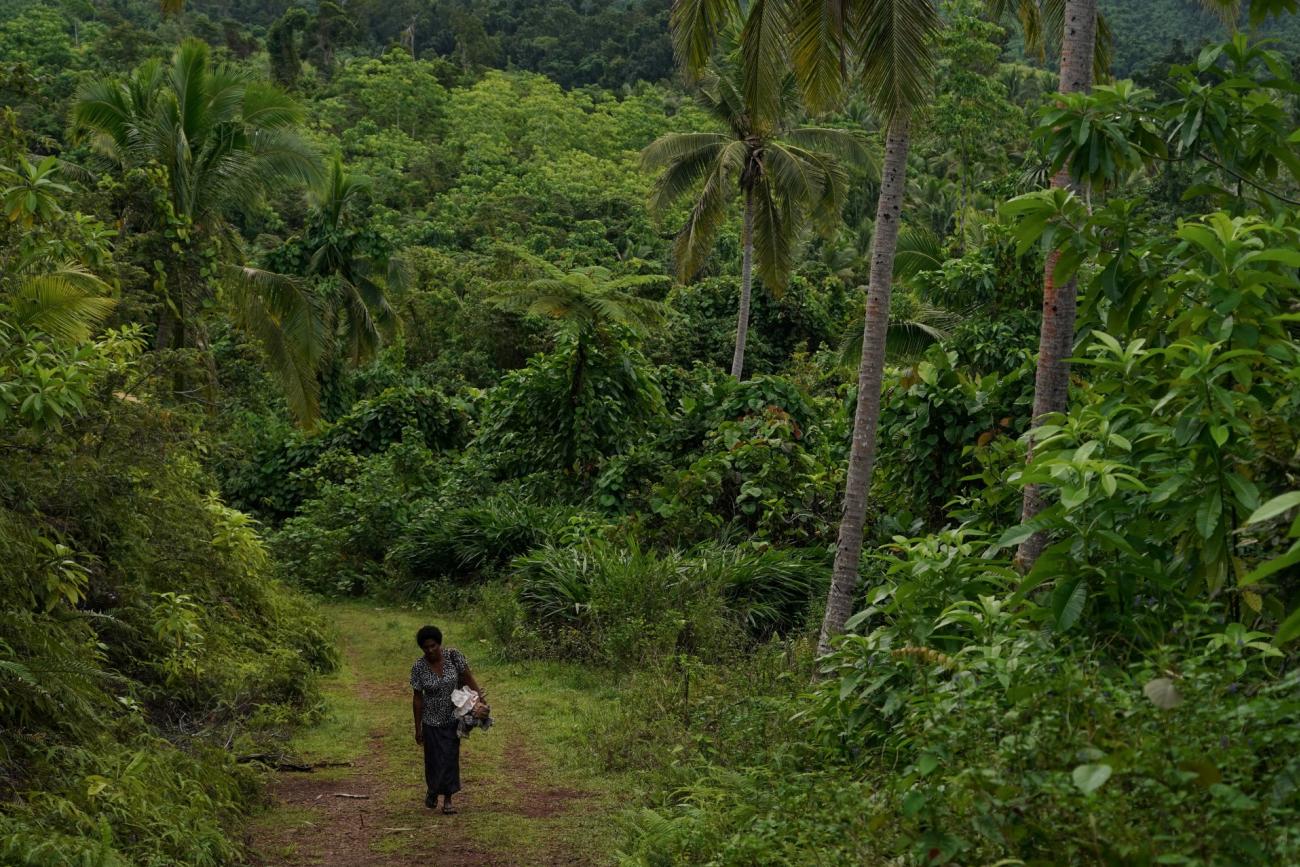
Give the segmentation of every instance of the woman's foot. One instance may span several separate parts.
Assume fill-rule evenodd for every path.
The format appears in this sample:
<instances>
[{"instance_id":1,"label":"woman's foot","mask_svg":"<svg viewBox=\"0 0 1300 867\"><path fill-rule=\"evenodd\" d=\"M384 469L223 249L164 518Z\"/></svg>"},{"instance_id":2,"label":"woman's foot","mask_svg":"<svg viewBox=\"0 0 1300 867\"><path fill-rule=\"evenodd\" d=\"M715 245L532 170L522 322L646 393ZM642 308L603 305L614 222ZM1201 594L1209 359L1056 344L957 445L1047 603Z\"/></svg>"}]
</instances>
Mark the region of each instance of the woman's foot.
<instances>
[{"instance_id":1,"label":"woman's foot","mask_svg":"<svg viewBox=\"0 0 1300 867\"><path fill-rule=\"evenodd\" d=\"M445 797L442 808L442 813L446 815L452 815L458 813L458 811L452 804L450 797Z\"/></svg>"},{"instance_id":2,"label":"woman's foot","mask_svg":"<svg viewBox=\"0 0 1300 867\"><path fill-rule=\"evenodd\" d=\"M424 803L427 808L434 809L437 807L437 797L433 794L427 794Z\"/></svg>"}]
</instances>

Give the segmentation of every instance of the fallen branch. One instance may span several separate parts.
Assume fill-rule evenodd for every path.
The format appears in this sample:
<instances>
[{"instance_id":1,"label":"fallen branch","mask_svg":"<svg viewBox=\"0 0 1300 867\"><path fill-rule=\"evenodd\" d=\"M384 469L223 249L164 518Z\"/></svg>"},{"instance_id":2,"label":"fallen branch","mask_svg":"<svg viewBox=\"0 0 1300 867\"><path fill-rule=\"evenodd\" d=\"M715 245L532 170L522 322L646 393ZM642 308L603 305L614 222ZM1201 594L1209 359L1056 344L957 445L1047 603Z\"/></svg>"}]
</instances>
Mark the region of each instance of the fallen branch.
<instances>
[{"instance_id":1,"label":"fallen branch","mask_svg":"<svg viewBox=\"0 0 1300 867\"><path fill-rule=\"evenodd\" d=\"M370 795L362 795L346 793L334 793L334 797L350 799L369 799Z\"/></svg>"}]
</instances>

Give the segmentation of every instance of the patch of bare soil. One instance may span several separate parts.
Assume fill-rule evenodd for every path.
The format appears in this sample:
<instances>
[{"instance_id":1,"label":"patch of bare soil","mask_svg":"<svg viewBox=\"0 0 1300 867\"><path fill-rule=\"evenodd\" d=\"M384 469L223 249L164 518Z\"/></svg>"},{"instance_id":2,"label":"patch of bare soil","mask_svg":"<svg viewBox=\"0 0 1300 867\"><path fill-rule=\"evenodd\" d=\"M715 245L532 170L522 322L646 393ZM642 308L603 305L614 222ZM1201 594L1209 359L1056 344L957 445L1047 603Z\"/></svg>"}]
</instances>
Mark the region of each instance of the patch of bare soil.
<instances>
[{"instance_id":1,"label":"patch of bare soil","mask_svg":"<svg viewBox=\"0 0 1300 867\"><path fill-rule=\"evenodd\" d=\"M378 737L373 734L367 755L356 761L350 773L343 777L324 778L314 773L280 773L271 787L272 797L286 819L283 823L258 829L250 843L251 863L257 867L287 867L301 865L354 865L358 867L377 867L391 863L372 851L371 846L386 819L383 810L381 784L374 770L378 757Z\"/></svg>"}]
</instances>

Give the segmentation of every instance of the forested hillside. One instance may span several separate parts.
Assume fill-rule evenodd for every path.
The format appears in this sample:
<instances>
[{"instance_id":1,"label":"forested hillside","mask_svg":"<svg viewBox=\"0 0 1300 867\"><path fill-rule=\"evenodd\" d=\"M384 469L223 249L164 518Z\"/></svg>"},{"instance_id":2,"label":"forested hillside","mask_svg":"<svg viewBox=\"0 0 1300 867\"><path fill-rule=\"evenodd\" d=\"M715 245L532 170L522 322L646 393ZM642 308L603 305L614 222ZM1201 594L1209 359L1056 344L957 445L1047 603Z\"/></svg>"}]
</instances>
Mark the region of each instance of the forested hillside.
<instances>
[{"instance_id":1,"label":"forested hillside","mask_svg":"<svg viewBox=\"0 0 1300 867\"><path fill-rule=\"evenodd\" d=\"M502 720L563 742L544 762L492 747L494 774L575 774L592 813L530 807L476 827L473 784L460 831L440 833L431 814L374 802L423 857L505 864L541 863L700 864L1289 864L1300 853L1300 92L1296 2L852 0L841 17L819 3L640 2L0 0L0 863L43 865L306 864L284 827L249 835L276 767L303 767L302 743L354 757L377 793L395 740L410 748L406 681L379 682L415 656L393 636L420 620L456 624L481 676L500 672ZM370 828L353 863L405 863ZM305 798L291 817L327 829L336 814Z\"/></svg>"},{"instance_id":2,"label":"forested hillside","mask_svg":"<svg viewBox=\"0 0 1300 867\"><path fill-rule=\"evenodd\" d=\"M1221 39L1223 32L1222 15L1211 6L1192 0L1099 0L1099 6L1106 17L1114 34L1113 72L1118 77L1135 76L1164 61L1186 62L1206 44ZM1274 48L1293 60L1299 53L1296 47L1300 42L1300 24L1293 15L1259 22L1252 22L1246 9L1241 16L1241 26L1256 38L1275 40Z\"/></svg>"}]
</instances>

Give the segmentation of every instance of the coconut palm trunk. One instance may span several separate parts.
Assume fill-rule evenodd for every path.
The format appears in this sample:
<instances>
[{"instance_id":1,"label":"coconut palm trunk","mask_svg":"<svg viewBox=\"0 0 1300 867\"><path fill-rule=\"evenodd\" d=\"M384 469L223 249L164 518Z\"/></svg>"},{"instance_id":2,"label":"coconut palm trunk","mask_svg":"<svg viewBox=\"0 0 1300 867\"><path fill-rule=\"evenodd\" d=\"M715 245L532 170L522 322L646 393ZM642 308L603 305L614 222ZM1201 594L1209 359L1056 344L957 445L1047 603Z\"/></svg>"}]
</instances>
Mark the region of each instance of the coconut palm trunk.
<instances>
[{"instance_id":1,"label":"coconut palm trunk","mask_svg":"<svg viewBox=\"0 0 1300 867\"><path fill-rule=\"evenodd\" d=\"M1067 360L1073 351L1077 301L1077 283L1073 278L1059 286L1053 276L1060 254L1052 252L1045 262L1043 305L1033 411L1033 425L1039 425L1047 414L1066 411L1068 403L1069 366ZM1060 89L1062 93L1087 92L1092 88L1097 21L1097 0L1067 0L1064 15L1061 56ZM1016 558L1022 569L1028 570L1040 556L1046 544L1046 533L1040 531L1027 538L1019 547ZM1030 521L1044 508L1042 494L1037 485L1027 485L1023 490L1022 521ZM1057 173L1052 180L1052 188L1075 188L1067 167ZM1031 438L1027 460L1032 458L1033 443Z\"/></svg>"},{"instance_id":2,"label":"coconut palm trunk","mask_svg":"<svg viewBox=\"0 0 1300 867\"><path fill-rule=\"evenodd\" d=\"M753 191L750 187L745 194L745 202L742 247L741 293L737 319L737 330L731 370L731 375L738 380L742 378L751 304L752 286L753 235L754 219Z\"/></svg>"},{"instance_id":3,"label":"coconut palm trunk","mask_svg":"<svg viewBox=\"0 0 1300 867\"><path fill-rule=\"evenodd\" d=\"M842 631L853 610L863 538L867 500L875 460L893 269L905 190L907 155L910 143L908 119L905 114L896 117L889 125L885 146L885 155L877 211L864 326L863 349L859 368L857 400L843 511L828 599L819 641L819 653L829 652L831 639Z\"/></svg>"}]
</instances>

